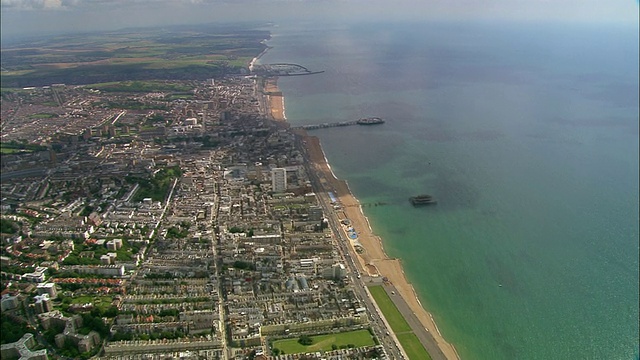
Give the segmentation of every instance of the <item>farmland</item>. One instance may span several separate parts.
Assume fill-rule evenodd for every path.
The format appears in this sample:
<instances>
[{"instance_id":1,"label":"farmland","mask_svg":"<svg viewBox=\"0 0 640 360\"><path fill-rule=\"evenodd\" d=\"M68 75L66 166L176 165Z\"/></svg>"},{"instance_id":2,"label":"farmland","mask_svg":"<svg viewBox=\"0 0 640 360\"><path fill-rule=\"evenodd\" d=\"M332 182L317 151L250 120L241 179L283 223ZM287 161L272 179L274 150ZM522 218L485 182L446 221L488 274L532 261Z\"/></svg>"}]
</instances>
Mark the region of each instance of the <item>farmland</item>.
<instances>
[{"instance_id":1,"label":"farmland","mask_svg":"<svg viewBox=\"0 0 640 360\"><path fill-rule=\"evenodd\" d=\"M249 61L267 47L262 41L269 38L269 31L241 27L202 25L170 29L142 29L73 35L68 35L13 44L2 48L2 85L9 88L50 85L58 83L73 84L85 84L129 80L200 80L228 74L246 74Z\"/></svg>"}]
</instances>

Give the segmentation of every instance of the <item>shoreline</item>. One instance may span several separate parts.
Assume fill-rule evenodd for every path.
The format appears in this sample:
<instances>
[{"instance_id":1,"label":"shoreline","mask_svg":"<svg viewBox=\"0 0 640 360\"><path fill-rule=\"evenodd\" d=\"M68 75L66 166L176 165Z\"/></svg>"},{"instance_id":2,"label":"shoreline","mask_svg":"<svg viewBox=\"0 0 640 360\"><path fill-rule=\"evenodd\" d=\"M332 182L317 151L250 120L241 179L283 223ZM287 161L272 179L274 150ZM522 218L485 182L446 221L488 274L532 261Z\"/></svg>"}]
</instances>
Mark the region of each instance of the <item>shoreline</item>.
<instances>
[{"instance_id":1,"label":"shoreline","mask_svg":"<svg viewBox=\"0 0 640 360\"><path fill-rule=\"evenodd\" d=\"M296 130L297 134L301 136L312 167L316 172L324 191L332 191L341 204L341 209L334 216L348 218L357 232L359 242L364 249L362 255L356 252L351 241L350 245L352 258L358 259L357 264L361 273L376 277L386 277L414 314L421 325L432 337L437 347L445 358L449 360L460 360L459 356L453 345L447 342L441 334L431 314L422 305L413 286L406 277L400 260L388 256L384 250L382 239L373 233L369 220L365 215L359 200L352 194L347 182L337 178L332 169L317 137L308 135L305 130ZM284 111L284 98L277 84L277 78L263 79L264 95L267 96L268 112L276 123L288 123Z\"/></svg>"},{"instance_id":2,"label":"shoreline","mask_svg":"<svg viewBox=\"0 0 640 360\"><path fill-rule=\"evenodd\" d=\"M262 92L266 98L266 110L274 121L281 123L287 123L287 119L285 113L285 107L284 98L282 94L277 85L277 77L272 77L268 78L261 78Z\"/></svg>"},{"instance_id":3,"label":"shoreline","mask_svg":"<svg viewBox=\"0 0 640 360\"><path fill-rule=\"evenodd\" d=\"M250 62L248 67L250 72L254 71L253 70L253 67L258 60L265 54L266 54L271 47L267 46L266 46L264 50L257 56L253 58ZM266 42L266 39L262 41Z\"/></svg>"}]
</instances>

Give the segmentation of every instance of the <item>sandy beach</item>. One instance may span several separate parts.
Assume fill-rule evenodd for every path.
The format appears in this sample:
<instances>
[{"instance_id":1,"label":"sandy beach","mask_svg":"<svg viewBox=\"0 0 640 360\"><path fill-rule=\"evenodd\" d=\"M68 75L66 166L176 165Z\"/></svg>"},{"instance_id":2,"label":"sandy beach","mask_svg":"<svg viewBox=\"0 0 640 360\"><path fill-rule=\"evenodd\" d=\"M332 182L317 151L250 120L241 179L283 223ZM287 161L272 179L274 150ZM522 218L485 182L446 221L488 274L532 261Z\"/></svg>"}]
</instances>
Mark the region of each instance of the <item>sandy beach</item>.
<instances>
[{"instance_id":1,"label":"sandy beach","mask_svg":"<svg viewBox=\"0 0 640 360\"><path fill-rule=\"evenodd\" d=\"M362 272L374 276L386 277L411 308L420 322L431 334L447 359L460 359L454 347L442 337L431 315L422 307L412 286L405 277L400 260L389 258L384 251L381 239L373 233L366 217L363 213L359 202L351 193L346 182L335 177L325 157L318 138L307 134L305 130L296 130L304 139L307 149L307 153L313 167L318 173L321 183L326 191L333 191L343 207L337 216L341 218L348 218L358 234L358 239L365 251L357 256ZM271 115L275 121L285 121L283 96L277 85L277 78L266 79L264 91L267 96ZM355 256L357 252L353 251L351 255Z\"/></svg>"},{"instance_id":2,"label":"sandy beach","mask_svg":"<svg viewBox=\"0 0 640 360\"><path fill-rule=\"evenodd\" d=\"M284 122L286 121L284 103L284 99L282 93L279 89L277 85L277 78L265 78L263 85L263 93L265 94L270 113L273 119L277 121Z\"/></svg>"}]
</instances>

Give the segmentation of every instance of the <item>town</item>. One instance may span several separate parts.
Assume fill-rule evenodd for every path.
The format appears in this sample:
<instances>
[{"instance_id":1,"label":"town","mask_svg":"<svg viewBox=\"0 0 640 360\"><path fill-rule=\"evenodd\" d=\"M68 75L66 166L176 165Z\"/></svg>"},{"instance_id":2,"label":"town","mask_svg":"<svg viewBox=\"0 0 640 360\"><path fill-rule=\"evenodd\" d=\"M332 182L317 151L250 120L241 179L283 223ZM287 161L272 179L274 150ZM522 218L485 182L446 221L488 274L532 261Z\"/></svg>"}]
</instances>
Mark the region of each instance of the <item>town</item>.
<instances>
[{"instance_id":1,"label":"town","mask_svg":"<svg viewBox=\"0 0 640 360\"><path fill-rule=\"evenodd\" d=\"M238 76L196 81L127 81L87 86L59 84L2 92L2 205L2 333L14 337L2 345L2 358L38 359L59 358L144 359L394 359L402 356L389 334L390 329L371 300L365 282L352 258L358 250L355 231L340 212L341 204L321 185L310 166L300 133L270 118L261 76ZM332 347L311 352L303 350L325 339ZM366 276L367 283L383 284L384 278Z\"/></svg>"}]
</instances>

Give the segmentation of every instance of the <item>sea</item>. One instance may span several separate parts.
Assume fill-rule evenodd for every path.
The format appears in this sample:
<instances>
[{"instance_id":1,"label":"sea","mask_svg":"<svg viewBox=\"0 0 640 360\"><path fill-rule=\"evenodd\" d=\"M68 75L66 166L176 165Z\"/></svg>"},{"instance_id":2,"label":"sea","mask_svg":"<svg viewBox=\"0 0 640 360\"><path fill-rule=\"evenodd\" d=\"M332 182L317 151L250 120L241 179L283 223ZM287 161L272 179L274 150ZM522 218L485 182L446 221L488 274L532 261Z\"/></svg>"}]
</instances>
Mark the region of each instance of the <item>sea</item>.
<instances>
[{"instance_id":1,"label":"sea","mask_svg":"<svg viewBox=\"0 0 640 360\"><path fill-rule=\"evenodd\" d=\"M407 277L415 287L422 305L432 314L443 336L455 346L462 359L639 359L639 154L638 25L445 21L322 23L318 22L274 25L268 44L271 48L258 63L297 63L322 74L278 78L285 98L287 120L293 125L348 121L374 116L387 120L383 125L337 127L310 131L318 136L335 175L347 181L389 256L401 259ZM419 194L431 194L438 202L436 206L413 207L407 198Z\"/></svg>"}]
</instances>

